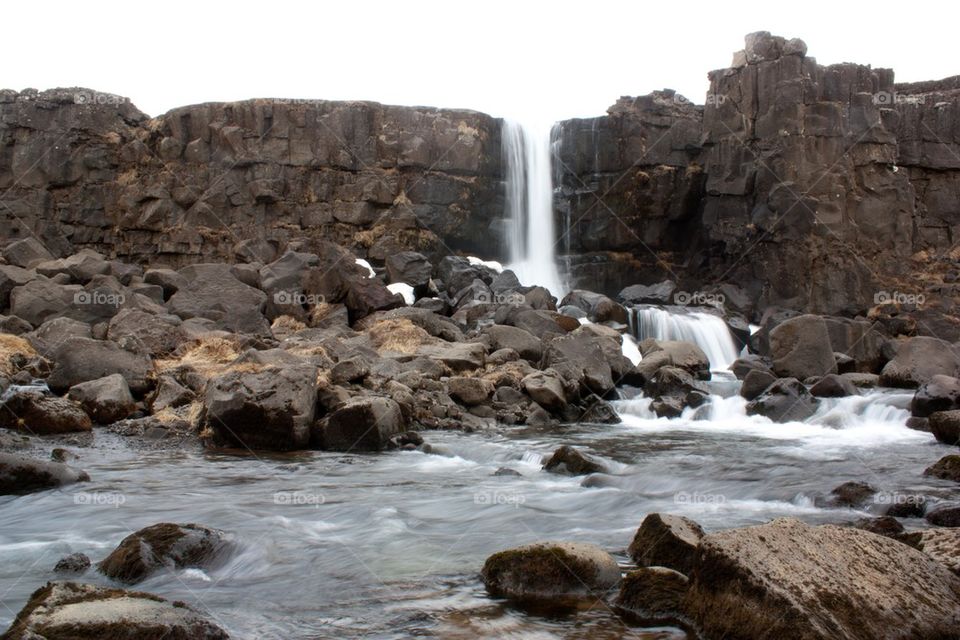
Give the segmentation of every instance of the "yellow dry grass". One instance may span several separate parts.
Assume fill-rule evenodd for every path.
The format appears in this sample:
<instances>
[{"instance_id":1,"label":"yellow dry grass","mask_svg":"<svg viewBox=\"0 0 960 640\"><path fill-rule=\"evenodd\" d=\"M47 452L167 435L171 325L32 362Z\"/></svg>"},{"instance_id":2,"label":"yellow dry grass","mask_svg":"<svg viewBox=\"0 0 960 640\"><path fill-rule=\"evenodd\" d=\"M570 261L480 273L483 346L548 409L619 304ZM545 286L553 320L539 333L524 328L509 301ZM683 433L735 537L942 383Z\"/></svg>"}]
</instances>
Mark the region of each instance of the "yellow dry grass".
<instances>
[{"instance_id":1,"label":"yellow dry grass","mask_svg":"<svg viewBox=\"0 0 960 640\"><path fill-rule=\"evenodd\" d=\"M390 352L405 354L413 354L421 345L435 341L432 337L424 330L405 318L399 318L380 321L368 330L368 334L379 353Z\"/></svg>"},{"instance_id":2,"label":"yellow dry grass","mask_svg":"<svg viewBox=\"0 0 960 640\"><path fill-rule=\"evenodd\" d=\"M271 325L271 329L275 337L281 339L306 328L306 324L288 315L281 315L275 319Z\"/></svg>"},{"instance_id":3,"label":"yellow dry grass","mask_svg":"<svg viewBox=\"0 0 960 640\"><path fill-rule=\"evenodd\" d=\"M219 337L205 337L199 339L180 356L157 360L155 366L157 373L162 374L182 366L188 366L207 379L228 371L255 372L263 370L265 366L255 363L231 364L241 353L236 344L230 340Z\"/></svg>"},{"instance_id":4,"label":"yellow dry grass","mask_svg":"<svg viewBox=\"0 0 960 640\"><path fill-rule=\"evenodd\" d=\"M14 360L29 359L37 356L37 353L26 339L10 334L0 334L0 374L10 377L20 369L15 365Z\"/></svg>"}]
</instances>

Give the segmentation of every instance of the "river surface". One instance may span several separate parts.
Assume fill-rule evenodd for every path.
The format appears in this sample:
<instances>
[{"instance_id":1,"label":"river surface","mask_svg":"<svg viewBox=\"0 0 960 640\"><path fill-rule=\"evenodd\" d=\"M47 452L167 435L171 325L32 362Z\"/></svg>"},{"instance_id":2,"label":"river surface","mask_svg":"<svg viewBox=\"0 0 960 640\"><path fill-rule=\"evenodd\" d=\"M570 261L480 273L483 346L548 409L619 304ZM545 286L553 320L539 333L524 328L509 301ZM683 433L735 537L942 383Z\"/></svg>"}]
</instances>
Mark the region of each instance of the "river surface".
<instances>
[{"instance_id":1,"label":"river surface","mask_svg":"<svg viewBox=\"0 0 960 640\"><path fill-rule=\"evenodd\" d=\"M946 494L948 483L921 476L924 469L949 451L929 434L905 428L910 393L883 390L861 397L828 401L809 423L776 424L743 414L743 400L731 395L737 383L719 379L712 406L673 420L653 418L643 397L616 403L625 422L618 425L575 424L550 431L503 427L487 433L424 432L425 439L443 453L397 452L358 455L312 452L281 456L237 457L191 449L153 450L100 430L91 445L69 447L81 457L74 464L89 471L93 482L19 497L0 497L0 628L6 628L32 591L54 577L52 566L70 552L86 552L96 563L133 530L162 521L196 522L230 532L233 546L214 567L158 573L135 588L190 603L238 638L621 638L683 638L679 629L627 627L602 602L577 613L550 615L519 612L487 597L477 575L487 555L504 548L547 538L597 542L627 564L625 549L646 513L662 511L688 515L709 530L765 522L777 516L794 516L809 522L847 522L867 514L856 510L819 508L814 500L846 480L867 481L882 490L875 512L902 493ZM542 461L561 443L579 446L607 460L614 473L583 478L541 472ZM520 472L520 477L492 475L503 466ZM54 443L41 441L35 452L46 457ZM82 580L109 584L94 570Z\"/></svg>"}]
</instances>

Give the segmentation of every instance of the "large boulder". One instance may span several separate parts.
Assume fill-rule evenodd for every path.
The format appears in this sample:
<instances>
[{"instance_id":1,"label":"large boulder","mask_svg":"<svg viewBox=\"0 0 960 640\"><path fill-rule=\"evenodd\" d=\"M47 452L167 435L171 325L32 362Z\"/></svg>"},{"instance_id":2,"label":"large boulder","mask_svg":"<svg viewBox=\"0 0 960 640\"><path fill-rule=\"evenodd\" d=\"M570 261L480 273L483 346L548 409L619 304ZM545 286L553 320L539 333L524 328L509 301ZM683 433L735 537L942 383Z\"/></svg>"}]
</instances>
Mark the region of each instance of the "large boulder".
<instances>
[{"instance_id":1,"label":"large boulder","mask_svg":"<svg viewBox=\"0 0 960 640\"><path fill-rule=\"evenodd\" d=\"M530 373L521 380L522 387L535 402L548 411L557 412L561 411L568 403L564 382L558 373L551 369Z\"/></svg>"},{"instance_id":2,"label":"large boulder","mask_svg":"<svg viewBox=\"0 0 960 640\"><path fill-rule=\"evenodd\" d=\"M136 410L135 401L123 376L117 373L99 379L81 383L70 388L67 397L79 403L92 419L101 424L109 424L126 418Z\"/></svg>"},{"instance_id":3,"label":"large boulder","mask_svg":"<svg viewBox=\"0 0 960 640\"><path fill-rule=\"evenodd\" d=\"M47 358L53 358L57 350L64 341L71 337L92 338L92 327L87 323L64 317L58 317L45 322L34 330L24 335L24 336L39 353Z\"/></svg>"},{"instance_id":4,"label":"large boulder","mask_svg":"<svg viewBox=\"0 0 960 640\"><path fill-rule=\"evenodd\" d=\"M35 237L32 236L11 242L3 248L2 255L6 263L18 267L26 269L30 269L43 262L55 259L53 254Z\"/></svg>"},{"instance_id":5,"label":"large boulder","mask_svg":"<svg viewBox=\"0 0 960 640\"><path fill-rule=\"evenodd\" d=\"M682 573L662 566L650 566L631 571L624 577L615 600L616 607L646 619L675 618L682 612L689 587L689 578Z\"/></svg>"},{"instance_id":6,"label":"large boulder","mask_svg":"<svg viewBox=\"0 0 960 640\"><path fill-rule=\"evenodd\" d=\"M95 585L69 582L50 582L35 592L3 636L4 640L166 640L228 640L228 634L182 602L170 602L155 595Z\"/></svg>"},{"instance_id":7,"label":"large boulder","mask_svg":"<svg viewBox=\"0 0 960 640\"><path fill-rule=\"evenodd\" d=\"M772 329L769 335L771 357L773 361L773 370L779 377L791 377L803 380L810 377L819 377L831 373L837 373L837 366L826 323L822 317L808 314L788 319Z\"/></svg>"},{"instance_id":8,"label":"large boulder","mask_svg":"<svg viewBox=\"0 0 960 640\"><path fill-rule=\"evenodd\" d=\"M955 637L960 619L960 580L941 564L906 544L853 528L828 525L812 527L794 519L783 518L764 525L710 533L702 539L686 602L686 614L707 638L780 638L788 640L883 638L930 640Z\"/></svg>"},{"instance_id":9,"label":"large boulder","mask_svg":"<svg viewBox=\"0 0 960 640\"><path fill-rule=\"evenodd\" d=\"M924 475L944 479L960 482L960 455L946 455L929 467L924 471Z\"/></svg>"},{"instance_id":10,"label":"large boulder","mask_svg":"<svg viewBox=\"0 0 960 640\"><path fill-rule=\"evenodd\" d=\"M542 344L540 339L529 332L518 327L494 324L483 330L489 336L494 350L509 348L515 351L523 358L534 364L539 363L542 355Z\"/></svg>"},{"instance_id":11,"label":"large boulder","mask_svg":"<svg viewBox=\"0 0 960 640\"><path fill-rule=\"evenodd\" d=\"M415 296L420 297L427 294L433 268L427 257L419 253L411 251L402 251L386 256L385 265L390 283L404 283L413 287Z\"/></svg>"},{"instance_id":12,"label":"large boulder","mask_svg":"<svg viewBox=\"0 0 960 640\"><path fill-rule=\"evenodd\" d=\"M34 271L11 265L0 265L0 309L7 309L10 305L10 295L14 288L24 286L30 281L38 279L38 274Z\"/></svg>"},{"instance_id":13,"label":"large boulder","mask_svg":"<svg viewBox=\"0 0 960 640\"><path fill-rule=\"evenodd\" d=\"M818 400L812 395L802 383L795 378L780 378L767 387L765 391L747 404L746 411L748 415L762 415L775 422L803 421L815 414L819 404Z\"/></svg>"},{"instance_id":14,"label":"large boulder","mask_svg":"<svg viewBox=\"0 0 960 640\"><path fill-rule=\"evenodd\" d=\"M391 438L406 431L406 424L400 407L394 399L383 397L363 397L350 400L319 423L315 441L322 449L338 451L377 451L386 448Z\"/></svg>"},{"instance_id":15,"label":"large boulder","mask_svg":"<svg viewBox=\"0 0 960 640\"><path fill-rule=\"evenodd\" d=\"M90 480L89 475L85 472L61 463L34 459L12 453L0 452L0 495L23 494Z\"/></svg>"},{"instance_id":16,"label":"large boulder","mask_svg":"<svg viewBox=\"0 0 960 640\"><path fill-rule=\"evenodd\" d=\"M141 581L156 571L165 568L178 568L201 567L210 562L226 544L225 532L195 524L184 524L160 523L143 528L128 536L103 560L97 566L100 572L113 579L128 584L134 584Z\"/></svg>"},{"instance_id":17,"label":"large boulder","mask_svg":"<svg viewBox=\"0 0 960 640\"><path fill-rule=\"evenodd\" d=\"M546 343L542 363L543 368L552 368L566 380L580 387L582 393L590 392L603 396L612 391L615 385L611 367L596 337L590 333L582 330L578 330L568 334L556 337Z\"/></svg>"},{"instance_id":18,"label":"large boulder","mask_svg":"<svg viewBox=\"0 0 960 640\"><path fill-rule=\"evenodd\" d=\"M960 409L960 378L938 374L933 376L927 381L920 385L911 402L911 415L917 417L928 417L933 413L940 411L946 411Z\"/></svg>"},{"instance_id":19,"label":"large boulder","mask_svg":"<svg viewBox=\"0 0 960 640\"><path fill-rule=\"evenodd\" d=\"M601 323L606 322L616 322L622 324L628 324L628 314L626 309L620 304L602 294L578 289L568 293L560 303L560 307L567 306L577 307L585 312L590 320Z\"/></svg>"},{"instance_id":20,"label":"large boulder","mask_svg":"<svg viewBox=\"0 0 960 640\"><path fill-rule=\"evenodd\" d=\"M810 389L810 393L816 397L843 397L860 395L858 388L848 379L836 374L830 374L826 375L814 384Z\"/></svg>"},{"instance_id":21,"label":"large boulder","mask_svg":"<svg viewBox=\"0 0 960 640\"><path fill-rule=\"evenodd\" d=\"M664 281L659 283L651 285L645 285L639 284L631 285L621 290L617 297L618 300L626 304L659 304L666 305L673 304L673 297L678 285L671 281Z\"/></svg>"},{"instance_id":22,"label":"large boulder","mask_svg":"<svg viewBox=\"0 0 960 640\"><path fill-rule=\"evenodd\" d=\"M156 314L136 309L123 309L111 319L108 326L107 337L110 341L117 342L134 339L154 358L167 356L176 350L187 338L186 333L182 327L182 321L178 316L170 314Z\"/></svg>"},{"instance_id":23,"label":"large boulder","mask_svg":"<svg viewBox=\"0 0 960 640\"><path fill-rule=\"evenodd\" d=\"M740 390L740 395L749 401L753 400L760 396L769 386L778 379L772 374L761 369L750 369L744 377Z\"/></svg>"},{"instance_id":24,"label":"large boulder","mask_svg":"<svg viewBox=\"0 0 960 640\"><path fill-rule=\"evenodd\" d=\"M451 397L456 401L467 406L475 406L485 403L493 394L495 390L494 385L489 381L481 378L457 376L450 378L447 382L448 391Z\"/></svg>"},{"instance_id":25,"label":"large boulder","mask_svg":"<svg viewBox=\"0 0 960 640\"><path fill-rule=\"evenodd\" d=\"M651 513L645 518L628 548L628 554L638 566L658 566L667 567L688 575L695 565L700 542L705 534L700 525L688 518L670 514Z\"/></svg>"},{"instance_id":26,"label":"large boulder","mask_svg":"<svg viewBox=\"0 0 960 640\"><path fill-rule=\"evenodd\" d=\"M57 393L65 393L70 387L85 382L102 378L114 374L120 374L125 380L131 392L140 395L152 388L153 364L149 356L144 353L129 351L112 342L96 340L83 337L71 337L64 341L56 350L53 356L55 366L47 381L50 388Z\"/></svg>"},{"instance_id":27,"label":"large boulder","mask_svg":"<svg viewBox=\"0 0 960 640\"><path fill-rule=\"evenodd\" d=\"M13 288L10 294L10 313L25 320L35 327L39 326L47 320L68 313L73 306L76 298L83 295L83 289L78 285L64 285L45 278L30 280L24 285Z\"/></svg>"},{"instance_id":28,"label":"large boulder","mask_svg":"<svg viewBox=\"0 0 960 640\"><path fill-rule=\"evenodd\" d=\"M604 594L617 585L620 579L620 569L615 559L608 553L596 545L578 542L540 542L495 553L486 560L481 573L482 579L490 595L523 601L587 596L591 594Z\"/></svg>"},{"instance_id":29,"label":"large boulder","mask_svg":"<svg viewBox=\"0 0 960 640\"><path fill-rule=\"evenodd\" d=\"M831 347L835 353L840 353L852 359L854 371L864 373L879 373L887 361L886 348L889 338L880 331L875 323L863 320L826 316L824 318L830 339Z\"/></svg>"},{"instance_id":30,"label":"large boulder","mask_svg":"<svg viewBox=\"0 0 960 640\"><path fill-rule=\"evenodd\" d=\"M949 528L931 528L918 532L918 538L916 542L916 547L935 560L946 566L955 574L960 575L960 528L951 527Z\"/></svg>"},{"instance_id":31,"label":"large boulder","mask_svg":"<svg viewBox=\"0 0 960 640\"><path fill-rule=\"evenodd\" d=\"M239 281L228 264L199 264L186 267L179 272L186 280L186 284L178 289L166 303L169 311L183 319L205 318L214 322L217 328L239 333L270 336L269 324L263 313L267 298L266 293Z\"/></svg>"},{"instance_id":32,"label":"large boulder","mask_svg":"<svg viewBox=\"0 0 960 640\"><path fill-rule=\"evenodd\" d=\"M46 261L39 263L33 267L38 273L49 278L65 273L73 283L85 284L98 275L107 275L110 271L111 265L102 254L90 249L83 249L76 253L66 258Z\"/></svg>"},{"instance_id":33,"label":"large boulder","mask_svg":"<svg viewBox=\"0 0 960 640\"><path fill-rule=\"evenodd\" d=\"M649 380L661 367L668 366L676 367L684 370L696 378L704 380L711 378L709 359L703 350L696 344L684 341L657 340L649 338L639 342L638 347L643 358L637 367L640 376L645 380Z\"/></svg>"},{"instance_id":34,"label":"large boulder","mask_svg":"<svg viewBox=\"0 0 960 640\"><path fill-rule=\"evenodd\" d=\"M317 366L308 364L272 367L257 371L229 371L209 380L204 403L206 411L206 423L218 443L251 449L292 450L307 448L310 440L310 430L315 416L317 392Z\"/></svg>"},{"instance_id":35,"label":"large boulder","mask_svg":"<svg viewBox=\"0 0 960 640\"><path fill-rule=\"evenodd\" d=\"M956 378L960 372L960 358L952 345L940 339L924 336L918 336L907 339L900 343L895 356L884 367L881 373L881 384L885 386L905 388L917 387L929 381L937 374Z\"/></svg>"},{"instance_id":36,"label":"large boulder","mask_svg":"<svg viewBox=\"0 0 960 640\"><path fill-rule=\"evenodd\" d=\"M46 435L90 431L92 427L91 420L80 405L69 399L49 395L38 389L21 389L0 402L0 427L21 431L34 435Z\"/></svg>"},{"instance_id":37,"label":"large boulder","mask_svg":"<svg viewBox=\"0 0 960 640\"><path fill-rule=\"evenodd\" d=\"M960 446L960 410L952 410L946 411L936 412L930 415L928 423L931 432L937 441L950 445L955 445Z\"/></svg>"}]
</instances>

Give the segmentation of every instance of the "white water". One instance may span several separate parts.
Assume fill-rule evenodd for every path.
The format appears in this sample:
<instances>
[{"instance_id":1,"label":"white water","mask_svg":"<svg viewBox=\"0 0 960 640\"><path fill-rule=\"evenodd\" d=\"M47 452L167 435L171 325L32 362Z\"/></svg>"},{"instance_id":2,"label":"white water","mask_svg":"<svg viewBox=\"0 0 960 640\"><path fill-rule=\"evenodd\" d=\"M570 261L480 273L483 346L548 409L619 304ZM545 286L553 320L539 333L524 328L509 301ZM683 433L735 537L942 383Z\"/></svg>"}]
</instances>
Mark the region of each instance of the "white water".
<instances>
[{"instance_id":1,"label":"white water","mask_svg":"<svg viewBox=\"0 0 960 640\"><path fill-rule=\"evenodd\" d=\"M658 307L630 308L629 317L631 330L638 340L653 338L659 340L675 340L692 342L698 345L708 357L712 370L725 372L738 356L738 350L729 329L723 319L710 313L693 311L685 313L672 313Z\"/></svg>"},{"instance_id":2,"label":"white water","mask_svg":"<svg viewBox=\"0 0 960 640\"><path fill-rule=\"evenodd\" d=\"M545 286L555 296L561 298L567 289L556 264L553 204L553 183L551 166L552 150L552 128L522 125L506 120L503 126L503 154L507 172L506 195L506 216L509 222L506 229L510 263L506 266L514 271L522 284Z\"/></svg>"}]
</instances>

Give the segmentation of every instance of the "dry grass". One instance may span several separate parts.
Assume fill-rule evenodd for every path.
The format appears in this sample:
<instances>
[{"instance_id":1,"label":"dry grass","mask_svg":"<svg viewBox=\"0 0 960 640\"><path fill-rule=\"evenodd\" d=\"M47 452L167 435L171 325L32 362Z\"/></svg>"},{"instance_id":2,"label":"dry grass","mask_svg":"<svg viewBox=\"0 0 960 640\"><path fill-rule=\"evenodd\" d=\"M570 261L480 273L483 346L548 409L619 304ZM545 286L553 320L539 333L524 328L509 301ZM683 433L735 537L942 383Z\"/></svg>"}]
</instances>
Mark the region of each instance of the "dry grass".
<instances>
[{"instance_id":1,"label":"dry grass","mask_svg":"<svg viewBox=\"0 0 960 640\"><path fill-rule=\"evenodd\" d=\"M188 366L207 379L229 371L254 372L263 370L265 366L254 363L230 364L242 353L232 340L219 337L205 337L199 339L180 356L157 360L155 366L158 375L174 370L182 366Z\"/></svg>"},{"instance_id":2,"label":"dry grass","mask_svg":"<svg viewBox=\"0 0 960 640\"><path fill-rule=\"evenodd\" d=\"M288 315L283 315L276 318L271 325L271 329L275 337L280 340L296 332L306 328L306 324Z\"/></svg>"},{"instance_id":3,"label":"dry grass","mask_svg":"<svg viewBox=\"0 0 960 640\"><path fill-rule=\"evenodd\" d=\"M415 325L409 320L405 318L382 320L368 330L368 335L376 347L379 353L390 352L405 354L412 354L423 344L431 343L435 341L426 331Z\"/></svg>"},{"instance_id":4,"label":"dry grass","mask_svg":"<svg viewBox=\"0 0 960 640\"><path fill-rule=\"evenodd\" d=\"M16 373L20 369L14 362L20 360L29 359L37 356L37 353L26 339L10 334L0 334L0 374L9 377Z\"/></svg>"}]
</instances>

